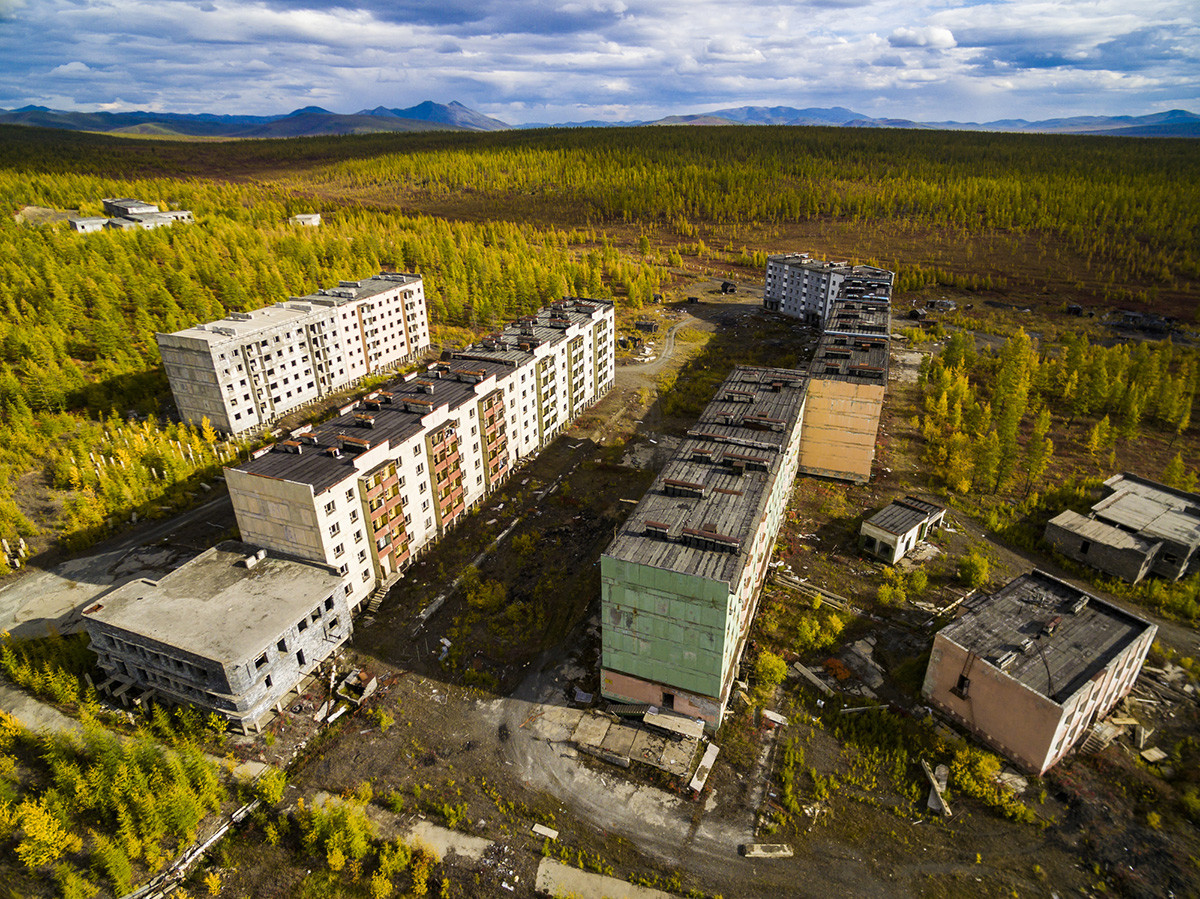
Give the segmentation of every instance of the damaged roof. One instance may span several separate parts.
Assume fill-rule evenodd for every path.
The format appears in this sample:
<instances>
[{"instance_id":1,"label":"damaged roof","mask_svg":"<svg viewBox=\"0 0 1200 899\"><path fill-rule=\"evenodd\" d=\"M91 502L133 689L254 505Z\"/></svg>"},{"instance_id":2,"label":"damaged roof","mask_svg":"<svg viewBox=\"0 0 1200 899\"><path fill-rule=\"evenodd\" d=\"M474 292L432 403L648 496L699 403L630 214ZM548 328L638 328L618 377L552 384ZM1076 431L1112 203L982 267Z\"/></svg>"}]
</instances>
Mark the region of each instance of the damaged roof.
<instances>
[{"instance_id":1,"label":"damaged roof","mask_svg":"<svg viewBox=\"0 0 1200 899\"><path fill-rule=\"evenodd\" d=\"M962 616L942 629L938 634L999 669L1033 691L1062 705L1112 660L1155 625L1039 570L1015 578L995 593L980 597Z\"/></svg>"},{"instance_id":2,"label":"damaged roof","mask_svg":"<svg viewBox=\"0 0 1200 899\"><path fill-rule=\"evenodd\" d=\"M772 368L738 367L732 372L616 536L605 556L732 584L737 583L754 549L750 541L756 532L788 444L797 427L808 385L802 371Z\"/></svg>"}]
</instances>

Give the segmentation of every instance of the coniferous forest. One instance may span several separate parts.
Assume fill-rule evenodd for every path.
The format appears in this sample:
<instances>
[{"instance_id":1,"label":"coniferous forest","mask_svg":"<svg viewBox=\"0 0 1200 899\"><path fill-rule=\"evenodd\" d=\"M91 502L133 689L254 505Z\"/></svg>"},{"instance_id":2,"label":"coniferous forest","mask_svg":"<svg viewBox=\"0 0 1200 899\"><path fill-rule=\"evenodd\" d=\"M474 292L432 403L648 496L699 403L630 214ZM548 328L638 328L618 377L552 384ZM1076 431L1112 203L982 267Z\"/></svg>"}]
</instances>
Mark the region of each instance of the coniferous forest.
<instances>
[{"instance_id":1,"label":"coniferous forest","mask_svg":"<svg viewBox=\"0 0 1200 899\"><path fill-rule=\"evenodd\" d=\"M388 268L422 273L436 330L486 328L567 294L616 298L621 307L637 309L665 286L697 270L760 273L768 252L812 249L895 268L899 294L944 288L991 292L1017 302L1117 304L1194 320L1200 282L1200 159L1189 141L815 128L670 128L399 134L245 142L173 142L5 127L0 134L0 383L0 535L58 535L78 547L135 513L164 514L187 503L188 485L215 472L236 450L208 431L172 423L154 336ZM1030 365L1029 377L1051 378L1057 403L1108 409L1186 431L1195 380L1194 359L1157 353L1147 361L1128 356L1106 362L1108 369L1173 373L1171 395L1156 383L1098 397L1091 354L1064 382L1061 370ZM79 234L22 212L29 207L96 215L108 196L130 196L196 213L196 224L148 231ZM967 469L953 462L966 454L935 397L928 429L955 481L1001 484L1012 457L1003 407L974 424L982 441L1001 440L995 476L986 451ZM946 368L935 381L971 417L974 401ZM39 490L55 497L52 514L31 515L25 495ZM289 215L319 210L326 224L316 230L290 226Z\"/></svg>"}]
</instances>

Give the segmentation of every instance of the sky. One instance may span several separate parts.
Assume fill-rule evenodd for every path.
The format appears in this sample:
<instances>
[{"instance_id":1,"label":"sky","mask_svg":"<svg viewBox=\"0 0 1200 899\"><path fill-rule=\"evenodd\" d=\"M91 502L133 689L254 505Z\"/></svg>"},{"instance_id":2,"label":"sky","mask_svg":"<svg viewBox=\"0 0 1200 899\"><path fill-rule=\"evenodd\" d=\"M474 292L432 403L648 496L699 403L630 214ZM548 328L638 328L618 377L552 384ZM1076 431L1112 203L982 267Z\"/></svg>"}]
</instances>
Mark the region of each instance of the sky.
<instances>
[{"instance_id":1,"label":"sky","mask_svg":"<svg viewBox=\"0 0 1200 899\"><path fill-rule=\"evenodd\" d=\"M753 0L346 0L345 5L299 0L0 0L0 108L41 105L63 110L201 112L271 115L314 104L339 113L453 100L509 123L642 120L746 105L843 106L869 116L934 121L1033 120L1072 115L1140 115L1180 108L1200 113L1200 4L1195 0L822 0L782 3Z\"/></svg>"}]
</instances>

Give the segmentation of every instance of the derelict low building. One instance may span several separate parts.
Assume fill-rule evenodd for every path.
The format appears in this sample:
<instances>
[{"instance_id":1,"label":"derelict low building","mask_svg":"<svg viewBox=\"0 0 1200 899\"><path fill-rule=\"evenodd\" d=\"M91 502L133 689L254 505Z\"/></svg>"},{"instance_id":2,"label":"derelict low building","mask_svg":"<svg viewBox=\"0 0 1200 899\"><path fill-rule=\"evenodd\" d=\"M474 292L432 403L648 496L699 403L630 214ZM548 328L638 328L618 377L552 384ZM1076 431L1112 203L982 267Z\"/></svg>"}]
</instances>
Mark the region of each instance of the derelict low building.
<instances>
[{"instance_id":1,"label":"derelict low building","mask_svg":"<svg viewBox=\"0 0 1200 899\"><path fill-rule=\"evenodd\" d=\"M141 578L109 591L83 612L83 622L101 669L111 678L103 690L114 697L134 693L173 704L188 703L220 714L245 730L253 729L287 693L349 637L352 627L345 582L333 569L267 552L237 541L227 541L212 548L156 582Z\"/></svg>"},{"instance_id":2,"label":"derelict low building","mask_svg":"<svg viewBox=\"0 0 1200 899\"><path fill-rule=\"evenodd\" d=\"M806 385L802 371L739 366L732 372L601 557L602 627L601 688L605 698L625 703L654 705L702 719L713 729L720 725L797 468Z\"/></svg>"},{"instance_id":3,"label":"derelict low building","mask_svg":"<svg viewBox=\"0 0 1200 899\"><path fill-rule=\"evenodd\" d=\"M860 532L859 545L862 550L890 564L894 564L941 525L945 516L946 508L909 495L901 499L897 499L863 523Z\"/></svg>"},{"instance_id":4,"label":"derelict low building","mask_svg":"<svg viewBox=\"0 0 1200 899\"><path fill-rule=\"evenodd\" d=\"M1200 494L1179 490L1126 472L1109 478L1104 483L1109 493L1092 507L1088 517L1067 509L1048 523L1043 539L1057 550L1070 558L1131 583L1137 583L1150 573L1171 580L1177 580L1200 566Z\"/></svg>"},{"instance_id":5,"label":"derelict low building","mask_svg":"<svg viewBox=\"0 0 1200 899\"><path fill-rule=\"evenodd\" d=\"M927 701L1024 769L1040 775L1057 762L1132 689L1158 627L1039 570L1016 578L996 592L982 597L963 614L936 634L922 690Z\"/></svg>"}]
</instances>

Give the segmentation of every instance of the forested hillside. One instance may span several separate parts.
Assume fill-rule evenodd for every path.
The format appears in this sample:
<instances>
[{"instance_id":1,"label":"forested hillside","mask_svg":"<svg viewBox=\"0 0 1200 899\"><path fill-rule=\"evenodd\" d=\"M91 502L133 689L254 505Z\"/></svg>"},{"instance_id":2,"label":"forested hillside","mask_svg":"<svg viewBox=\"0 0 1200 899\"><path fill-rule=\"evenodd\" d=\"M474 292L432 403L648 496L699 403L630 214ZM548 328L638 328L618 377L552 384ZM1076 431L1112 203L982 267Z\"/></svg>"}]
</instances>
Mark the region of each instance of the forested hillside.
<instances>
[{"instance_id":1,"label":"forested hillside","mask_svg":"<svg viewBox=\"0 0 1200 899\"><path fill-rule=\"evenodd\" d=\"M668 282L704 266L744 266L757 273L769 251L813 249L799 240L833 234L840 252L896 267L901 292L935 284L985 290L1005 287L1023 304L1047 272L1085 300L1122 299L1194 314L1200 271L1200 162L1190 142L804 128L615 129L367 136L205 144L136 140L8 127L0 130L0 359L0 536L44 529L91 539L112 518L159 512L186 502L187 486L232 450L193 430L142 421L140 435L119 432L126 412L161 413L167 392L153 336L389 268L423 273L435 325L485 328L566 294L611 297L636 308ZM105 196L131 196L196 213L197 224L147 232L70 233L63 224L32 224L13 217L26 206L97 213ZM57 489L58 521L28 522L14 492L28 478ZM321 211L326 224L319 229L294 228L286 220L301 211ZM102 458L80 458L93 446Z\"/></svg>"}]
</instances>

